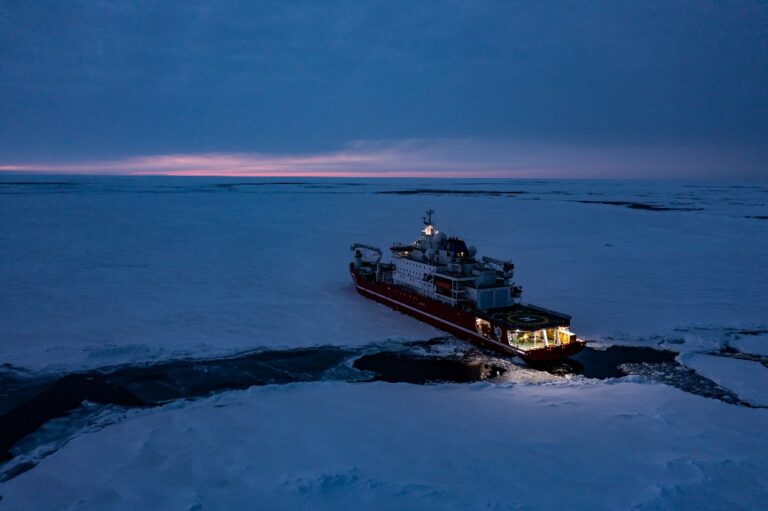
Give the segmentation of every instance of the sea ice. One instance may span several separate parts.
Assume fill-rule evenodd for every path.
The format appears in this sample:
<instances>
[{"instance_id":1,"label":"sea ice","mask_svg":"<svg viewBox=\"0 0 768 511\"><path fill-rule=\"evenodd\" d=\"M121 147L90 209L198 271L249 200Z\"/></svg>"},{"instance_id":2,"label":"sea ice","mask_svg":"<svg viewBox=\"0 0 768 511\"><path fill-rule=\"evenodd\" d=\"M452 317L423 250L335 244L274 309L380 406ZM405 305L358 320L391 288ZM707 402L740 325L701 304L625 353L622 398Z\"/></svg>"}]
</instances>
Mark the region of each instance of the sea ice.
<instances>
[{"instance_id":1,"label":"sea ice","mask_svg":"<svg viewBox=\"0 0 768 511\"><path fill-rule=\"evenodd\" d=\"M768 356L768 334L763 334L761 335L742 335L737 339L730 342L730 346L743 353L761 356Z\"/></svg>"},{"instance_id":2,"label":"sea ice","mask_svg":"<svg viewBox=\"0 0 768 511\"><path fill-rule=\"evenodd\" d=\"M766 404L766 369L755 362L696 354L725 346L739 329L765 330L768 305L768 269L760 255L768 253L767 187L640 182L529 180L272 180L262 179L67 177L67 183L45 183L48 177L0 176L0 364L15 377L181 357L204 357L260 348L381 344L393 339L428 339L444 333L355 294L347 272L350 242L360 241L382 246L416 237L423 209L435 208L438 227L477 246L480 254L514 260L525 301L572 314L574 331L598 344L663 345L685 353L682 361L754 404ZM77 436L27 472L0 484L0 505L12 509L230 509L236 507L274 509L760 509L768 500L768 410L731 405L642 380L602 382L562 378L526 368L508 372L504 384L430 385L334 382L263 387L121 414ZM731 342L738 350L763 352L756 340L744 338Z\"/></svg>"},{"instance_id":3,"label":"sea ice","mask_svg":"<svg viewBox=\"0 0 768 511\"><path fill-rule=\"evenodd\" d=\"M644 182L529 180L271 180L267 179L67 177L66 183L46 184L47 177L0 176L0 305L1 362L33 370L60 371L188 356L219 355L261 347L296 347L323 344L359 345L395 339L427 339L443 333L356 295L347 272L350 242L361 241L383 246L417 237L423 209L435 208L438 227L477 246L479 253L514 260L525 301L572 314L574 332L599 343L652 344L682 338L677 350L713 349L721 341L708 334L686 334L691 327L761 327L768 309L768 268L757 255L768 253L768 222L744 217L765 215L765 188ZM623 203L650 203L670 210L631 209Z\"/></svg>"},{"instance_id":4,"label":"sea ice","mask_svg":"<svg viewBox=\"0 0 768 511\"><path fill-rule=\"evenodd\" d=\"M768 500L768 483L762 475L768 470L768 410L743 408L695 396L661 385L628 382L533 385L498 385L486 384L423 386L384 383L356 384L332 382L257 388L130 414L124 422L79 436L30 471L0 485L3 505L9 509L252 509L544 509L605 510L628 509L760 509Z\"/></svg>"},{"instance_id":5,"label":"sea ice","mask_svg":"<svg viewBox=\"0 0 768 511\"><path fill-rule=\"evenodd\" d=\"M732 391L743 400L753 405L768 406L768 369L759 362L728 357L708 355L697 353L687 353L680 356L681 362L707 378Z\"/></svg>"}]
</instances>

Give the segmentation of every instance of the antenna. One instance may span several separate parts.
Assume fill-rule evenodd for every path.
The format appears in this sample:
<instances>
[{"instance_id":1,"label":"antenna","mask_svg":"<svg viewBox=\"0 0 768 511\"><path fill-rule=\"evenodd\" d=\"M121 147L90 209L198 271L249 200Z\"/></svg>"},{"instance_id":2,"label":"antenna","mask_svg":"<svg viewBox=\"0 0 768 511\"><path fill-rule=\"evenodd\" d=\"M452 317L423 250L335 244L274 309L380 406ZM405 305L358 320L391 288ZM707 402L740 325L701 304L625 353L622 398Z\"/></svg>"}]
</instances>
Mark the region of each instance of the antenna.
<instances>
[{"instance_id":1,"label":"antenna","mask_svg":"<svg viewBox=\"0 0 768 511\"><path fill-rule=\"evenodd\" d=\"M432 224L432 217L434 210L430 209L426 211L426 216L422 217L425 227L422 231L425 236L432 236L436 234L437 230Z\"/></svg>"},{"instance_id":2,"label":"antenna","mask_svg":"<svg viewBox=\"0 0 768 511\"><path fill-rule=\"evenodd\" d=\"M430 209L426 211L426 216L421 218L423 218L424 225L431 225L432 223L432 215L434 214L434 210Z\"/></svg>"}]
</instances>

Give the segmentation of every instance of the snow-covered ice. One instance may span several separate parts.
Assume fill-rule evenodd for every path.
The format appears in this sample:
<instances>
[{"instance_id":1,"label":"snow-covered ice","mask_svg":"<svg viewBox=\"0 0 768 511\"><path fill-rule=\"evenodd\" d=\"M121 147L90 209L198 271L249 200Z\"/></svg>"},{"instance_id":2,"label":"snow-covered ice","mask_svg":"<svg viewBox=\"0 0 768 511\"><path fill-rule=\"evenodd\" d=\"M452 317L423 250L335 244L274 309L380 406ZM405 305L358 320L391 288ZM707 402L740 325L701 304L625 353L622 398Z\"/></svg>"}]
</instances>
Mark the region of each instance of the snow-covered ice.
<instances>
[{"instance_id":1,"label":"snow-covered ice","mask_svg":"<svg viewBox=\"0 0 768 511\"><path fill-rule=\"evenodd\" d=\"M360 241L382 246L416 237L423 209L435 208L438 227L477 246L480 254L513 259L526 301L573 315L572 329L598 346L617 344L662 347L682 353L679 360L754 405L766 405L766 367L754 361L705 354L729 347L760 356L768 327L768 187L670 182L405 180L246 180L202 178L33 177L5 174L0 183L0 376L24 377L185 357L209 357L262 348L291 348L321 345L365 346L442 336L442 332L356 295L347 272L350 242ZM263 387L121 414L103 409L99 428L85 428L30 470L0 484L0 507L11 509L216 509L237 507L273 509L759 509L768 502L768 487L762 476L768 468L768 409L738 406L684 392L637 376L605 381L559 377L522 368L496 383L436 385L325 382Z\"/></svg>"},{"instance_id":2,"label":"snow-covered ice","mask_svg":"<svg viewBox=\"0 0 768 511\"><path fill-rule=\"evenodd\" d=\"M11 509L253 509L592 509L761 509L768 500L768 483L763 476L768 468L768 411L748 409L696 397L665 386L633 383L565 385L439 385L321 383L257 388L135 414L120 424L80 436L34 469L0 486L4 505Z\"/></svg>"},{"instance_id":3,"label":"snow-covered ice","mask_svg":"<svg viewBox=\"0 0 768 511\"><path fill-rule=\"evenodd\" d=\"M762 335L756 335L740 336L738 339L731 341L730 346L743 353L761 356L768 356L768 334L764 334Z\"/></svg>"},{"instance_id":4,"label":"snow-covered ice","mask_svg":"<svg viewBox=\"0 0 768 511\"><path fill-rule=\"evenodd\" d=\"M359 241L385 246L417 237L424 208L433 207L439 227L477 246L480 254L513 259L526 301L572 314L574 331L588 339L611 344L654 344L679 337L686 341L682 349L714 349L725 341L709 331L690 328L764 328L768 322L768 265L761 264L768 249L768 221L751 218L767 214L768 188L606 181L298 180L291 181L190 178L55 178L56 185L38 184L47 178L2 176L0 199L0 337L3 341L2 362L37 370L58 371L135 361L229 353L262 346L291 347L324 344L358 345L390 339L424 339L440 334L434 329L356 296L347 273L350 242ZM637 203L680 210L650 211L594 201ZM501 197L486 192L523 192ZM422 190L415 194L379 193Z\"/></svg>"},{"instance_id":5,"label":"snow-covered ice","mask_svg":"<svg viewBox=\"0 0 768 511\"><path fill-rule=\"evenodd\" d=\"M722 386L731 390L743 400L753 405L768 407L768 368L756 361L696 353L687 353L680 356L681 362L697 372Z\"/></svg>"}]
</instances>

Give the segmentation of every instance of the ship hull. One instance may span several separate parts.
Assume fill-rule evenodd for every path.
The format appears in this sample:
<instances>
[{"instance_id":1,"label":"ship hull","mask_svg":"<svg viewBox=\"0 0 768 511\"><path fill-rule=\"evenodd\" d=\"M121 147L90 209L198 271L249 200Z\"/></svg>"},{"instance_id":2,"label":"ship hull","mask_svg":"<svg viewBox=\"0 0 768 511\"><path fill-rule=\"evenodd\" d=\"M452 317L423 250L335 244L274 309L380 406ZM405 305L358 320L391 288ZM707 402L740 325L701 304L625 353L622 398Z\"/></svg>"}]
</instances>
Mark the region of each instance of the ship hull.
<instances>
[{"instance_id":1,"label":"ship hull","mask_svg":"<svg viewBox=\"0 0 768 511\"><path fill-rule=\"evenodd\" d=\"M396 310L407 314L470 343L502 353L519 357L530 363L548 362L561 359L578 353L585 345L585 341L579 340L563 345L553 345L527 350L521 350L502 341L503 337L496 339L491 335L476 329L476 313L458 309L392 284L378 282L362 277L351 265L350 272L357 290L362 296L376 301Z\"/></svg>"}]
</instances>

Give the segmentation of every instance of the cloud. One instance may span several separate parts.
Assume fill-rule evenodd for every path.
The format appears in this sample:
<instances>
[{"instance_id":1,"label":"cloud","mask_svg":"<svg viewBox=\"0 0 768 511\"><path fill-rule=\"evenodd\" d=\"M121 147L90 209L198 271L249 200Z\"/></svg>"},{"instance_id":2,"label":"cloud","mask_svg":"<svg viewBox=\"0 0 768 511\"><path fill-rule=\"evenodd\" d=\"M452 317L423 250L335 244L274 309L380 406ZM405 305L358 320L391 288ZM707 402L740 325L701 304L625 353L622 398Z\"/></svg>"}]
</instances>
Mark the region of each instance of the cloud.
<instances>
[{"instance_id":1,"label":"cloud","mask_svg":"<svg viewBox=\"0 0 768 511\"><path fill-rule=\"evenodd\" d=\"M768 5L764 0L641 2L627 0L588 2L411 2L400 0L374 4L344 0L318 2L167 0L0 2L0 160L117 158L136 155L260 153L247 159L282 159L279 155L311 153L327 157L352 139L409 139L450 140L494 137L527 140L560 140L575 146L586 140L627 148L631 144L760 144L768 148ZM440 147L435 157L451 148Z\"/></svg>"},{"instance_id":2,"label":"cloud","mask_svg":"<svg viewBox=\"0 0 768 511\"><path fill-rule=\"evenodd\" d=\"M363 140L352 142L341 150L308 154L272 154L237 152L230 153L216 152L192 154L162 154L96 161L7 164L0 166L0 171L128 175L222 176L385 177L466 177L581 178L727 178L735 175L750 178L765 177L768 169L768 153L761 147L648 146L610 146L525 142L496 139L457 138L452 139Z\"/></svg>"}]
</instances>

